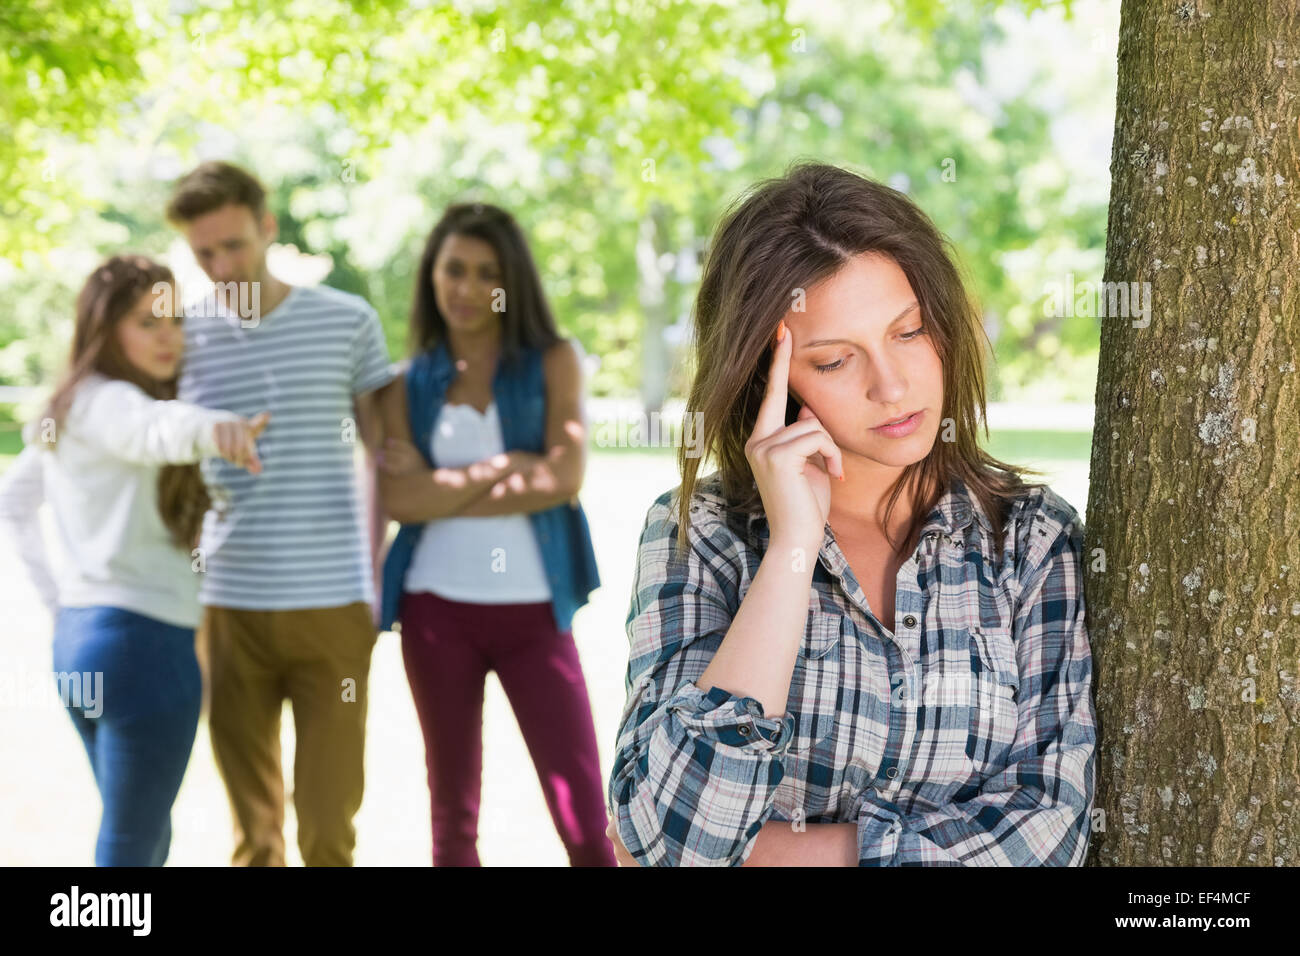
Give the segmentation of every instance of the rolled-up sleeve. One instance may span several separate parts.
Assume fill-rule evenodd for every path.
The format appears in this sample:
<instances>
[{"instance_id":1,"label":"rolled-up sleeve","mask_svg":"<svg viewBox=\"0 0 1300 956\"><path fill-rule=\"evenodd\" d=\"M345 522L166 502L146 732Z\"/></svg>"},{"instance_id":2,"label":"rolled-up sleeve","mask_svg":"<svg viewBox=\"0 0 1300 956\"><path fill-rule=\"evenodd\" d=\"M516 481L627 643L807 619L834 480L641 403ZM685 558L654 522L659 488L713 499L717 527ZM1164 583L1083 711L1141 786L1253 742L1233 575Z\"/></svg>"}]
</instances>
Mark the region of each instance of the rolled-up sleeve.
<instances>
[{"instance_id":1,"label":"rolled-up sleeve","mask_svg":"<svg viewBox=\"0 0 1300 956\"><path fill-rule=\"evenodd\" d=\"M1090 647L1086 628L1082 570L1083 532L1077 520L1067 520L1024 580L1013 628L1020 679L1017 732L1005 769L985 779L977 796L928 812L906 813L871 789L864 792L857 814L860 866L966 865L971 866L1082 866L1087 850L1094 793L1096 732Z\"/></svg>"},{"instance_id":2,"label":"rolled-up sleeve","mask_svg":"<svg viewBox=\"0 0 1300 956\"><path fill-rule=\"evenodd\" d=\"M620 726L607 798L622 843L639 864L649 866L735 866L747 859L761 826L773 813L773 795L784 774L782 759L793 731L793 717L767 718L759 701L714 686L706 694L696 682L717 650L735 615L721 580L729 580L725 529L720 526L702 546L696 538L690 551L678 557L671 552L677 527L662 496L651 508L642 531L627 627L630 644L627 678L628 696Z\"/></svg>"}]
</instances>

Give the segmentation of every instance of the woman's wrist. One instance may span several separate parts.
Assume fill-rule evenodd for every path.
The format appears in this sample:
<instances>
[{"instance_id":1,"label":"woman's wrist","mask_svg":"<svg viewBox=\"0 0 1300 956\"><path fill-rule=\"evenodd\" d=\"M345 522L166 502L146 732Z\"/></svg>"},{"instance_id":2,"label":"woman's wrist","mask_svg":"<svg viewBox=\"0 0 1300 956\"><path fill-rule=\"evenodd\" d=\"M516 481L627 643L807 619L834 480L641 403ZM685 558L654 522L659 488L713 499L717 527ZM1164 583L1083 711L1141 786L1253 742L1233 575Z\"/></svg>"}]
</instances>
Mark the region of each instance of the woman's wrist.
<instances>
[{"instance_id":1,"label":"woman's wrist","mask_svg":"<svg viewBox=\"0 0 1300 956\"><path fill-rule=\"evenodd\" d=\"M763 560L770 559L787 567L794 567L796 559L803 557L803 566L810 570L815 563L820 552L822 538L818 537L815 541L811 537L783 536L769 541Z\"/></svg>"}]
</instances>

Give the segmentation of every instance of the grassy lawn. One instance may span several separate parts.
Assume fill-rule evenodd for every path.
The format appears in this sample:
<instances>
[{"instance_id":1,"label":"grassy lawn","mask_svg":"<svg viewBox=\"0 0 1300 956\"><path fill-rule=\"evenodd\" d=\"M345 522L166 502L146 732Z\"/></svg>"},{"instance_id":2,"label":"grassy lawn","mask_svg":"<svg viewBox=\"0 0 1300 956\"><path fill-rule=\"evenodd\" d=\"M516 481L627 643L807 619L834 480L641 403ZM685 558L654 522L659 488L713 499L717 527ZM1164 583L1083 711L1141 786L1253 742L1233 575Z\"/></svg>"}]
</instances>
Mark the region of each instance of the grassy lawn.
<instances>
[{"instance_id":1,"label":"grassy lawn","mask_svg":"<svg viewBox=\"0 0 1300 956\"><path fill-rule=\"evenodd\" d=\"M987 447L992 456L1011 464L1027 464L1046 460L1082 462L1086 465L1090 458L1092 432L1084 431L1010 430L991 431Z\"/></svg>"},{"instance_id":2,"label":"grassy lawn","mask_svg":"<svg viewBox=\"0 0 1300 956\"><path fill-rule=\"evenodd\" d=\"M22 450L23 444L19 428L16 424L2 423L0 427L0 473L4 470L7 466Z\"/></svg>"}]
</instances>

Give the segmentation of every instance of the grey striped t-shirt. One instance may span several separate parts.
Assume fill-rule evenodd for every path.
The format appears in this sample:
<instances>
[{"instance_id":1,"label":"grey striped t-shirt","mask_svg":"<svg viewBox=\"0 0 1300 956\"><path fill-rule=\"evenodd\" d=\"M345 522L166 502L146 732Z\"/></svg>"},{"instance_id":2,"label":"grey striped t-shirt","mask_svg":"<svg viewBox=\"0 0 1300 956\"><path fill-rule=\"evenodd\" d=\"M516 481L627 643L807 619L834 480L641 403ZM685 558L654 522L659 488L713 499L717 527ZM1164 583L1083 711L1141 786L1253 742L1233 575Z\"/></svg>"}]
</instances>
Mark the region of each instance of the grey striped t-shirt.
<instances>
[{"instance_id":1,"label":"grey striped t-shirt","mask_svg":"<svg viewBox=\"0 0 1300 956\"><path fill-rule=\"evenodd\" d=\"M358 510L353 456L361 440L354 418L353 396L380 387L394 378L376 311L360 297L326 287L295 287L277 307L255 323L218 308L211 297L187 309L185 323L186 350L178 397L197 404L250 416L269 409L271 422L256 443L263 471L257 476L220 459L205 459L202 467L215 504L204 519L201 547L207 569L200 577L201 604L261 610L329 607L375 599L367 542Z\"/></svg>"}]
</instances>

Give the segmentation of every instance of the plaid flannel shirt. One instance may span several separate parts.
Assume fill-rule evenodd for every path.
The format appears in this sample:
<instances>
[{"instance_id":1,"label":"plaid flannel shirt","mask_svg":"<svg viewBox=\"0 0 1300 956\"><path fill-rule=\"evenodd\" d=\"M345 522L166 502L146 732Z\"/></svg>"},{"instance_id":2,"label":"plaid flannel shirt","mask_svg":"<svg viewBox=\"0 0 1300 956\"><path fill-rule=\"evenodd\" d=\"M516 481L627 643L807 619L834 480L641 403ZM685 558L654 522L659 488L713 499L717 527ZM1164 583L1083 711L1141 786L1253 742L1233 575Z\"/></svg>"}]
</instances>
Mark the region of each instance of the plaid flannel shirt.
<instances>
[{"instance_id":1,"label":"plaid flannel shirt","mask_svg":"<svg viewBox=\"0 0 1300 956\"><path fill-rule=\"evenodd\" d=\"M898 572L894 632L877 620L828 525L813 575L807 623L783 717L767 717L759 701L715 687L705 694L695 682L718 649L757 571L769 537L766 518L727 509L716 474L701 480L691 504L692 548L682 559L671 555L677 527L674 488L652 503L642 531L627 625L630 644L624 706L606 800L623 845L641 865L738 865L747 859L764 822L856 823L859 865L1083 865L1094 793L1096 731L1083 591L1083 525L1074 509L1045 485L1018 498L1005 523L1001 560L992 559L992 527L965 485L955 480L922 527L917 549Z\"/></svg>"}]
</instances>

